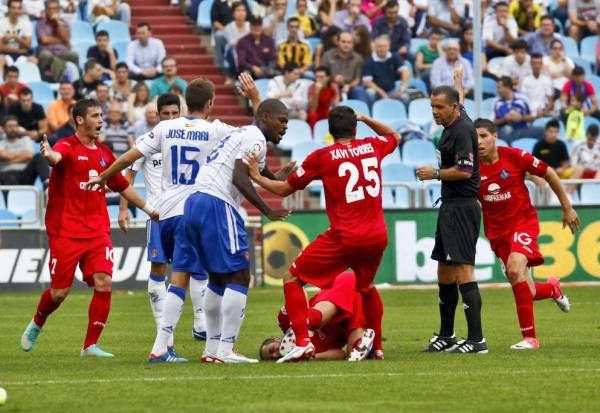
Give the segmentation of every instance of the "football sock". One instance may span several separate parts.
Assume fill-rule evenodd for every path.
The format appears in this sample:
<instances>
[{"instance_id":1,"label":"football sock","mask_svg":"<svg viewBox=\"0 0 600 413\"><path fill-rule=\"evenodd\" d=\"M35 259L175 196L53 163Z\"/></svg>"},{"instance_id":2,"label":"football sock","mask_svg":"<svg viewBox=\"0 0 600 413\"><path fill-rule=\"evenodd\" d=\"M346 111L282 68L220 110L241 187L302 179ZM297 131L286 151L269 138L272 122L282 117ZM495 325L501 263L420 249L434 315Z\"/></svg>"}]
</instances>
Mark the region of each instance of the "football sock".
<instances>
[{"instance_id":1,"label":"football sock","mask_svg":"<svg viewBox=\"0 0 600 413\"><path fill-rule=\"evenodd\" d=\"M311 331L319 327L321 323L322 319L322 313L318 309L312 308L308 308L307 313L308 317L308 327Z\"/></svg>"},{"instance_id":2,"label":"football sock","mask_svg":"<svg viewBox=\"0 0 600 413\"><path fill-rule=\"evenodd\" d=\"M41 328L45 324L47 317L57 309L61 303L53 301L51 296L50 289L46 289L42 294L38 305L36 313L33 318L34 322L37 326Z\"/></svg>"},{"instance_id":3,"label":"football sock","mask_svg":"<svg viewBox=\"0 0 600 413\"><path fill-rule=\"evenodd\" d=\"M207 333L205 348L205 352L215 355L218 351L221 335L222 314L221 312L222 300L224 293L224 289L208 281L205 297L204 311L206 320L206 335Z\"/></svg>"},{"instance_id":4,"label":"football sock","mask_svg":"<svg viewBox=\"0 0 600 413\"><path fill-rule=\"evenodd\" d=\"M190 279L190 295L192 303L194 315L194 323L193 328L195 331L202 332L206 330L205 324L204 303L206 288L208 282L206 274L199 274L193 273Z\"/></svg>"},{"instance_id":5,"label":"football sock","mask_svg":"<svg viewBox=\"0 0 600 413\"><path fill-rule=\"evenodd\" d=\"M162 315L164 301L166 297L167 291L165 283L165 276L158 275L154 273L150 273L148 281L148 291L152 313L155 320L156 325L158 329Z\"/></svg>"},{"instance_id":6,"label":"football sock","mask_svg":"<svg viewBox=\"0 0 600 413\"><path fill-rule=\"evenodd\" d=\"M527 281L522 281L512 286L520 328L523 337L536 337L534 320L533 303L533 297Z\"/></svg>"},{"instance_id":7,"label":"football sock","mask_svg":"<svg viewBox=\"0 0 600 413\"><path fill-rule=\"evenodd\" d=\"M362 294L364 311L367 327L374 330L375 334L373 345L374 350L382 350L382 329L383 305L380 295L376 287L371 287L368 291Z\"/></svg>"},{"instance_id":8,"label":"football sock","mask_svg":"<svg viewBox=\"0 0 600 413\"><path fill-rule=\"evenodd\" d=\"M454 335L454 327L455 313L458 302L458 289L456 283L446 284L438 283L439 291L439 301L440 325L439 336L450 337Z\"/></svg>"},{"instance_id":9,"label":"football sock","mask_svg":"<svg viewBox=\"0 0 600 413\"><path fill-rule=\"evenodd\" d=\"M468 330L468 341L480 342L483 338L481 322L481 314L482 302L477 282L470 282L460 285L459 287L462 297L464 310L467 322Z\"/></svg>"},{"instance_id":10,"label":"football sock","mask_svg":"<svg viewBox=\"0 0 600 413\"><path fill-rule=\"evenodd\" d=\"M307 310L308 308L306 298L303 287L298 282L292 281L284 284L285 305L292 328L295 334L297 346L304 347L309 343L309 338L307 320Z\"/></svg>"},{"instance_id":11,"label":"football sock","mask_svg":"<svg viewBox=\"0 0 600 413\"><path fill-rule=\"evenodd\" d=\"M554 290L553 286L549 283L545 282L544 283L540 282L535 282L535 290L536 290L534 298L535 301L540 300L552 298L556 298L552 295L554 295Z\"/></svg>"},{"instance_id":12,"label":"football sock","mask_svg":"<svg viewBox=\"0 0 600 413\"><path fill-rule=\"evenodd\" d=\"M223 295L221 309L222 317L221 338L218 350L218 354L228 354L232 352L234 344L239 334L239 331L244 320L248 289L247 287L237 284L227 284Z\"/></svg>"},{"instance_id":13,"label":"football sock","mask_svg":"<svg viewBox=\"0 0 600 413\"><path fill-rule=\"evenodd\" d=\"M185 289L172 285L170 285L167 291L166 297L164 301L163 312L160 324L151 354L157 356L161 356L167 351L168 343L176 328L178 322L181 315L185 299Z\"/></svg>"},{"instance_id":14,"label":"football sock","mask_svg":"<svg viewBox=\"0 0 600 413\"><path fill-rule=\"evenodd\" d=\"M89 318L87 332L84 343L83 349L87 349L91 345L96 344L106 324L110 310L111 302L111 291L102 291L94 290L93 296L89 308Z\"/></svg>"}]
</instances>

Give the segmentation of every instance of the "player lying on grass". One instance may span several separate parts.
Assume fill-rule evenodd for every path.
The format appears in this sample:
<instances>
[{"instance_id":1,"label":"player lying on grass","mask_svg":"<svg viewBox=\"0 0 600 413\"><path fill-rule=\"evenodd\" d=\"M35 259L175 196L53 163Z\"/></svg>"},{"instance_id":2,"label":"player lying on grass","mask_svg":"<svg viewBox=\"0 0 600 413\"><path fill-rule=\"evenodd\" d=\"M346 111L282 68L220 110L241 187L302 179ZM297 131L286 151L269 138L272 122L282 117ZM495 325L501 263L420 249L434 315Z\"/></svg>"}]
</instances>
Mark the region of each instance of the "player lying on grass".
<instances>
[{"instance_id":1,"label":"player lying on grass","mask_svg":"<svg viewBox=\"0 0 600 413\"><path fill-rule=\"evenodd\" d=\"M356 291L356 276L351 272L339 274L330 288L323 289L308 300L308 326L311 333L310 338L315 348L314 359L325 360L336 360L347 359L351 361L362 361L370 354L375 334L372 329L366 329L361 294ZM277 360L289 352L295 345L295 337L284 306L278 314L278 325L286 335L266 339L259 348L259 355L262 360Z\"/></svg>"}]
</instances>

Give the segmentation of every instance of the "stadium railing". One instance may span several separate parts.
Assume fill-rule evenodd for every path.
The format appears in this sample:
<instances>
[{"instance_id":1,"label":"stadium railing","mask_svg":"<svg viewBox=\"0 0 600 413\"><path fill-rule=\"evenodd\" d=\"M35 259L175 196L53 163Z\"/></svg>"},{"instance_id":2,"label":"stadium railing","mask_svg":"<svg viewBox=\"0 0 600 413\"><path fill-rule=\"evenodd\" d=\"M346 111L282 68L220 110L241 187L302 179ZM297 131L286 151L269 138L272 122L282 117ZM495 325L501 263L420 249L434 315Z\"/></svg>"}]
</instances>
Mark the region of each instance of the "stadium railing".
<instances>
[{"instance_id":1,"label":"stadium railing","mask_svg":"<svg viewBox=\"0 0 600 413\"><path fill-rule=\"evenodd\" d=\"M0 214L0 227L3 229L17 229L22 226L26 225L29 227L41 226L43 213L42 196L40 189L34 186L22 185L0 185L0 195L2 198L0 202L0 210L2 210L2 214ZM8 202L11 195L18 195L29 192L33 193L33 204L27 205L21 205L18 197L17 199L17 208L9 208ZM27 196L27 203L32 200Z\"/></svg>"}]
</instances>

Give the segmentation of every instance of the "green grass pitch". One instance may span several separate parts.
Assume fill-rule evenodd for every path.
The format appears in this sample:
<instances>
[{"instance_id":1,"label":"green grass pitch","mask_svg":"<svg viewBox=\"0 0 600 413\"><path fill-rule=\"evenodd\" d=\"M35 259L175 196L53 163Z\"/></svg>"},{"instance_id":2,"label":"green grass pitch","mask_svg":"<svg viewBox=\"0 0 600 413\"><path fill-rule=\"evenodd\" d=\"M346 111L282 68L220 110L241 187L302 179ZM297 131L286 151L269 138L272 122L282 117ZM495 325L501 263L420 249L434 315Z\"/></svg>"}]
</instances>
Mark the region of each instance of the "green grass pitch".
<instances>
[{"instance_id":1,"label":"green grass pitch","mask_svg":"<svg viewBox=\"0 0 600 413\"><path fill-rule=\"evenodd\" d=\"M187 365L149 365L146 360L155 334L146 293L115 294L110 318L101 340L102 347L116 354L114 359L79 359L79 352L85 332L90 292L75 292L49 320L33 352L24 354L18 347L19 335L32 316L39 294L25 293L0 293L0 385L8 391L8 400L0 412L245 412L249 411L264 412L451 412L471 411L494 412L600 412L600 288L571 287L565 290L573 302L572 313L564 314L550 301L536 303L536 323L542 349L536 352L515 352L508 348L520 339L512 294L509 288L482 290L484 331L490 346L489 355L422 354L420 350L438 325L436 290L389 290L382 293L385 305L384 330L386 360L381 362L311 362L283 365L267 362L256 365L203 365L197 360L203 345L191 339L191 310L188 302L177 332L176 345L180 354L191 359ZM246 321L237 347L242 353L255 356L261 339L277 333L276 313L283 299L280 289L259 289L250 291ZM459 306L456 325L458 334L465 334L464 316Z\"/></svg>"}]
</instances>

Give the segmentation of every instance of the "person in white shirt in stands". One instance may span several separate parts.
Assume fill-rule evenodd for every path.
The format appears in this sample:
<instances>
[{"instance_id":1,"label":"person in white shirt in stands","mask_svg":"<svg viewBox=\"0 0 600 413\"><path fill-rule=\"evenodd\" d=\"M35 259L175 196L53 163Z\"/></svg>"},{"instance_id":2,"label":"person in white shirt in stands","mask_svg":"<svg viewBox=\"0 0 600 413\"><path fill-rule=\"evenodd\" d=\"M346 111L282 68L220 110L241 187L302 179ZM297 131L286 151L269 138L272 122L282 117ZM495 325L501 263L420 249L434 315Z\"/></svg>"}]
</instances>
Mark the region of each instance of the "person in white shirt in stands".
<instances>
[{"instance_id":1,"label":"person in white shirt in stands","mask_svg":"<svg viewBox=\"0 0 600 413\"><path fill-rule=\"evenodd\" d=\"M514 85L518 85L521 83L522 79L531 74L532 70L531 71L530 57L527 52L527 43L523 40L518 40L514 46L514 53L511 55L504 58L502 69L503 75L511 78Z\"/></svg>"},{"instance_id":2,"label":"person in white shirt in stands","mask_svg":"<svg viewBox=\"0 0 600 413\"><path fill-rule=\"evenodd\" d=\"M306 99L306 89L299 79L301 72L299 67L296 63L290 62L283 67L283 75L279 75L269 80L266 96L270 99L278 99L288 108L289 119L297 119L306 120L306 109L305 105Z\"/></svg>"},{"instance_id":3,"label":"person in white shirt in stands","mask_svg":"<svg viewBox=\"0 0 600 413\"><path fill-rule=\"evenodd\" d=\"M598 141L599 129L596 124L591 124L586 131L586 140L576 143L571 152L571 164L576 167L581 167L584 171L582 177L584 179L600 179L600 144Z\"/></svg>"},{"instance_id":4,"label":"person in white shirt in stands","mask_svg":"<svg viewBox=\"0 0 600 413\"><path fill-rule=\"evenodd\" d=\"M79 0L60 0L59 2L60 10L59 14L61 18L70 23L78 19Z\"/></svg>"},{"instance_id":5,"label":"person in white shirt in stands","mask_svg":"<svg viewBox=\"0 0 600 413\"><path fill-rule=\"evenodd\" d=\"M22 15L22 0L8 0L8 15L0 21L0 52L9 55L15 60L22 56L29 56L31 47L33 30L31 22L27 16Z\"/></svg>"},{"instance_id":6,"label":"person in white shirt in stands","mask_svg":"<svg viewBox=\"0 0 600 413\"><path fill-rule=\"evenodd\" d=\"M496 3L494 8L495 14L485 19L483 25L482 37L485 43L486 49L486 55L488 60L499 56L507 56L513 53L512 48L518 36L518 25L512 16L508 14L509 7L507 2L501 1Z\"/></svg>"},{"instance_id":7,"label":"person in white shirt in stands","mask_svg":"<svg viewBox=\"0 0 600 413\"><path fill-rule=\"evenodd\" d=\"M551 54L543 57L543 72L552 78L553 86L556 90L561 91L565 83L569 80L571 73L575 66L572 60L564 55L564 46L561 40L556 39L552 41L550 46Z\"/></svg>"},{"instance_id":8,"label":"person in white shirt in stands","mask_svg":"<svg viewBox=\"0 0 600 413\"><path fill-rule=\"evenodd\" d=\"M146 105L144 115L144 119L137 121L134 125L134 136L137 137L141 136L149 132L158 124L159 120L159 115L156 102L151 102Z\"/></svg>"},{"instance_id":9,"label":"person in white shirt in stands","mask_svg":"<svg viewBox=\"0 0 600 413\"><path fill-rule=\"evenodd\" d=\"M113 19L119 20L129 26L131 21L131 11L130 7L126 2L122 2L119 0L88 0L88 4L87 8L88 12L88 21L95 26L102 21Z\"/></svg>"},{"instance_id":10,"label":"person in white shirt in stands","mask_svg":"<svg viewBox=\"0 0 600 413\"><path fill-rule=\"evenodd\" d=\"M533 53L530 58L531 73L520 80L519 91L527 98L531 112L538 117L549 116L553 110L554 104L554 92L551 78L542 72L543 66L543 57L541 53Z\"/></svg>"},{"instance_id":11,"label":"person in white shirt in stands","mask_svg":"<svg viewBox=\"0 0 600 413\"><path fill-rule=\"evenodd\" d=\"M126 60L130 73L131 79L140 80L153 79L159 76L162 72L162 68L161 63L166 56L166 52L163 42L159 39L152 36L151 28L148 23L142 22L137 25L136 34L136 39L128 45Z\"/></svg>"},{"instance_id":12,"label":"person in white shirt in stands","mask_svg":"<svg viewBox=\"0 0 600 413\"><path fill-rule=\"evenodd\" d=\"M430 0L429 2L427 19L429 27L437 27L444 35L448 36L459 37L465 20L465 0L454 0L450 1L446 0Z\"/></svg>"},{"instance_id":13,"label":"person in white shirt in stands","mask_svg":"<svg viewBox=\"0 0 600 413\"><path fill-rule=\"evenodd\" d=\"M45 0L23 0L23 13L28 16L33 20L38 20L44 17L45 4Z\"/></svg>"}]
</instances>

